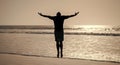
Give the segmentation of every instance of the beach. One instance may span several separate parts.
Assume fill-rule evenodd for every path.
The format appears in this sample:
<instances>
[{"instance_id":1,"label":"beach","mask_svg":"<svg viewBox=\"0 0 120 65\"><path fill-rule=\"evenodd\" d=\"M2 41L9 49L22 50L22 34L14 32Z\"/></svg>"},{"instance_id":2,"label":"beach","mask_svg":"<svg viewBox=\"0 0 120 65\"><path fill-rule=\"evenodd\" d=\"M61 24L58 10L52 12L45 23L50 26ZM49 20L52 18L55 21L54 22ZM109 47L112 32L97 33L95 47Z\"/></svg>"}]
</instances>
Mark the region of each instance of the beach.
<instances>
[{"instance_id":1,"label":"beach","mask_svg":"<svg viewBox=\"0 0 120 65\"><path fill-rule=\"evenodd\" d=\"M69 59L59 58L53 58L41 57L27 56L16 55L8 54L0 54L0 65L120 65L119 63L105 62L96 61L84 60Z\"/></svg>"},{"instance_id":2,"label":"beach","mask_svg":"<svg viewBox=\"0 0 120 65\"><path fill-rule=\"evenodd\" d=\"M24 57L19 61L25 60L22 62L27 62L25 58L30 57L34 58L38 58L40 59L36 61L47 61L48 60L43 60L44 58L46 59L50 59L50 61L51 63L51 59L59 61L60 60L68 62L73 62L74 64L73 60L74 61L76 62L81 61L79 62L84 61L89 64L88 61L88 60L93 62L94 61L95 63L100 62L115 63L119 63L120 61L120 43L120 31L109 30L109 31L104 28L84 28L84 32L82 28L74 28L76 29L70 28L66 28L65 31L65 38L63 44L63 58L57 59L56 57L57 53L56 55L57 50L56 49L56 45L53 32L53 29L48 27L38 29L40 28L39 27L35 28L30 26L30 27L25 26L27 27L24 28L24 26L22 30L20 25L20 29L16 27L10 28L9 27L0 29L0 58L1 62L5 62L5 60L5 59L8 60L7 62L9 62L9 58L10 59L9 57L13 56L13 58L16 59L16 57ZM11 61L10 62L14 62L13 63L15 62ZM110 29L113 27L109 28ZM17 62L19 63L18 60ZM38 63L40 62L35 62ZM68 61L66 61L67 59ZM41 62L43 63L45 62ZM6 65L5 63L4 65ZM15 58L14 57L15 55Z\"/></svg>"},{"instance_id":3,"label":"beach","mask_svg":"<svg viewBox=\"0 0 120 65\"><path fill-rule=\"evenodd\" d=\"M68 58L85 59L94 60L105 61L109 61L120 62L120 49L119 45L120 47L119 41L120 43L120 37L118 36L100 36L84 35L65 35L64 45L63 50L64 58ZM52 34L29 34L13 33L0 33L0 53L10 53L22 55L28 55L40 56L45 57L43 56L52 57L56 57L56 45L54 39L54 35Z\"/></svg>"}]
</instances>

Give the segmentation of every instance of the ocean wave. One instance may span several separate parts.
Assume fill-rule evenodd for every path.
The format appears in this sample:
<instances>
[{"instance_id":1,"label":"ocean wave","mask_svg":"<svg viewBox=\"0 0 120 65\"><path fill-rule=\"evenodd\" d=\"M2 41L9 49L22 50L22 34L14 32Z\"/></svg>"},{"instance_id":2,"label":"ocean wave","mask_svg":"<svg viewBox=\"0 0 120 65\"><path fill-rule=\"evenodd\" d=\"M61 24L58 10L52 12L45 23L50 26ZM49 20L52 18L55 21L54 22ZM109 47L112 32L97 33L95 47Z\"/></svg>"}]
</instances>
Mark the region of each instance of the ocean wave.
<instances>
[{"instance_id":1,"label":"ocean wave","mask_svg":"<svg viewBox=\"0 0 120 65\"><path fill-rule=\"evenodd\" d=\"M74 27L66 27L64 28L66 36L67 35L92 35L107 36L120 36L120 27L106 26L107 27L103 26L74 26L76 27L72 26ZM10 26L6 25L7 26L4 25L2 26L0 26L0 33L17 33L32 34L54 34L53 29L54 31L54 27L50 25L41 25L37 26L23 25L16 25L12 26L8 25Z\"/></svg>"},{"instance_id":2,"label":"ocean wave","mask_svg":"<svg viewBox=\"0 0 120 65\"><path fill-rule=\"evenodd\" d=\"M90 32L66 32L63 34L68 35L93 35L106 36L120 36L120 33L105 33L107 32L102 33ZM50 32L46 31L48 32L44 31L46 32L42 31L44 32L39 32L27 31L0 31L0 33L16 33L29 34L54 34L54 32Z\"/></svg>"},{"instance_id":3,"label":"ocean wave","mask_svg":"<svg viewBox=\"0 0 120 65\"><path fill-rule=\"evenodd\" d=\"M64 29L67 30L96 30L99 31L97 30L106 31L120 31L120 26L109 26L105 25L107 26L99 25L80 25L76 26L65 26ZM54 27L55 26L49 25L0 25L0 29L33 29L31 30L36 29L40 29L47 30L45 29L50 30L52 29L53 31Z\"/></svg>"}]
</instances>

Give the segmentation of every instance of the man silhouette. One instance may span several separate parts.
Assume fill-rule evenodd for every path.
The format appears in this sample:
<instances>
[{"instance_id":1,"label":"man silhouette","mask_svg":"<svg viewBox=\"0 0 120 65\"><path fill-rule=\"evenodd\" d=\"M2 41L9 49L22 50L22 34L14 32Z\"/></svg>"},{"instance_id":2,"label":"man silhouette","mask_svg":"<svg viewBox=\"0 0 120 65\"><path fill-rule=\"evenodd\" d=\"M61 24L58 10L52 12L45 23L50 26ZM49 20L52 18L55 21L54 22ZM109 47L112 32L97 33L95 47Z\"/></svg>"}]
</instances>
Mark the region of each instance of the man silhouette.
<instances>
[{"instance_id":1,"label":"man silhouette","mask_svg":"<svg viewBox=\"0 0 120 65\"><path fill-rule=\"evenodd\" d=\"M54 30L55 28L54 32L56 44L57 52L57 56L59 59L59 49L61 49L61 59L63 56L63 46L64 36L64 32L63 28L64 20L69 18L72 17L76 16L76 15L80 13L78 12L72 15L69 15L65 16L60 14L62 13L58 12L57 12L56 16L43 15L43 14L38 12L38 14L44 17L46 17L54 21Z\"/></svg>"}]
</instances>

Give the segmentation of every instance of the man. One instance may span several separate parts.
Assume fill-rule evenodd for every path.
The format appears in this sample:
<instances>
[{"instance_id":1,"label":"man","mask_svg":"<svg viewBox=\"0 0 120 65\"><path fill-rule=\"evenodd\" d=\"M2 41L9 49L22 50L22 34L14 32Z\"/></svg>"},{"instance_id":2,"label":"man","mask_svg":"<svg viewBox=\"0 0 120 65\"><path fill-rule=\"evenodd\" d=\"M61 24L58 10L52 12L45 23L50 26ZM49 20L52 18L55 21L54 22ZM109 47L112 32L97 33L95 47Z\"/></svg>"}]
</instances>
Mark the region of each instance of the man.
<instances>
[{"instance_id":1,"label":"man","mask_svg":"<svg viewBox=\"0 0 120 65\"><path fill-rule=\"evenodd\" d=\"M72 17L76 16L76 15L80 13L78 12L72 15L70 15L64 16L60 14L62 13L58 12L57 12L56 16L43 15L43 14L38 12L38 14L44 17L46 17L54 21L54 30L55 28L54 32L56 44L57 52L57 56L59 59L59 49L61 49L61 59L63 56L63 43L62 43L64 40L64 32L63 28L64 20L69 18Z\"/></svg>"}]
</instances>

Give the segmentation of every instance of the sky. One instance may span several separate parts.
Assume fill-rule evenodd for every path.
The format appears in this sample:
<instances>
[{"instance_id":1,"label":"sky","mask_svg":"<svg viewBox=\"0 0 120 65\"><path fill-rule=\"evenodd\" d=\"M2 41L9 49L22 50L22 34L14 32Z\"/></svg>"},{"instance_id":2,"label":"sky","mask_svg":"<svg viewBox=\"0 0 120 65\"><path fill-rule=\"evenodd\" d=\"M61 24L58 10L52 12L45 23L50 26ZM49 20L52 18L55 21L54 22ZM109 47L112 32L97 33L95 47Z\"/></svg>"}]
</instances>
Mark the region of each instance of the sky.
<instances>
[{"instance_id":1,"label":"sky","mask_svg":"<svg viewBox=\"0 0 120 65\"><path fill-rule=\"evenodd\" d=\"M0 0L0 25L53 25L53 21L43 17L40 16L36 13L40 12L46 15L48 15L55 16L57 12L61 12L63 16L64 15L68 15L75 14L75 12L80 12L77 16L70 18L66 20L65 19L64 25L120 25L120 0Z\"/></svg>"}]
</instances>

